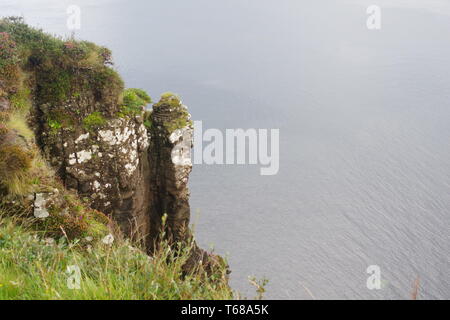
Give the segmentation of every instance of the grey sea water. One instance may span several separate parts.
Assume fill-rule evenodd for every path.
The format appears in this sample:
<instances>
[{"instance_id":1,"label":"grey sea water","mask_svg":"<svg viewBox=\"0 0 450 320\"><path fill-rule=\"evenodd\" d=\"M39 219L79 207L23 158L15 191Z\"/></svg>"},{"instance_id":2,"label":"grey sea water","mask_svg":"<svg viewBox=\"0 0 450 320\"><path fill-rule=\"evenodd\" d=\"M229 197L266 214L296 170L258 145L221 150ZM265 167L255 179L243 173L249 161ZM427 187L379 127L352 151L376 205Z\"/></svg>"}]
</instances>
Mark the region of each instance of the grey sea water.
<instances>
[{"instance_id":1,"label":"grey sea water","mask_svg":"<svg viewBox=\"0 0 450 320\"><path fill-rule=\"evenodd\" d=\"M377 1L382 10L382 29L370 32L366 27L368 1L294 0L229 0L225 1L187 0L103 0L94 2L85 0L0 0L0 16L23 15L28 23L59 35L68 35L66 7L72 3L81 7L81 28L75 36L109 46L113 51L116 63L128 86L146 89L155 100L161 92L172 91L180 94L196 120L202 120L204 128L280 128L280 170L276 176L259 176L259 166L237 165L219 166L195 165L190 181L192 209L198 241L205 247L214 244L216 252L228 255L232 271L231 286L252 298L254 294L246 278L250 275L269 278L266 297L280 299L364 299L409 299L415 279L420 278L419 299L449 299L450 292L450 2L446 0ZM366 267L377 264L381 269L382 290L368 290Z\"/></svg>"}]
</instances>

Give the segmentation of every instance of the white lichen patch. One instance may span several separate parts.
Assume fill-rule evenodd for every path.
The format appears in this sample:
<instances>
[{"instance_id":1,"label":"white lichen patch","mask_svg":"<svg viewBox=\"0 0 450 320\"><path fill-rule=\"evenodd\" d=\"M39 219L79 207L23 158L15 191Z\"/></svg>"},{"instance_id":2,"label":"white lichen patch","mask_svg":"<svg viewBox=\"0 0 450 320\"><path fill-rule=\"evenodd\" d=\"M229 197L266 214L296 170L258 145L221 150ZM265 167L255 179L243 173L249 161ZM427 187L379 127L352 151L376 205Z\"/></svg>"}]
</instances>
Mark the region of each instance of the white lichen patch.
<instances>
[{"instance_id":1,"label":"white lichen patch","mask_svg":"<svg viewBox=\"0 0 450 320\"><path fill-rule=\"evenodd\" d=\"M192 140L192 129L188 128L181 128L183 129L178 129L173 132L169 138L172 143L177 142L173 148L171 152L171 157L172 163L176 165L187 166L192 166L191 154Z\"/></svg>"},{"instance_id":2,"label":"white lichen patch","mask_svg":"<svg viewBox=\"0 0 450 320\"><path fill-rule=\"evenodd\" d=\"M34 216L37 218L43 219L48 217L49 213L46 207L47 199L48 201L47 197L48 195L41 193L36 193L34 204Z\"/></svg>"},{"instance_id":3,"label":"white lichen patch","mask_svg":"<svg viewBox=\"0 0 450 320\"><path fill-rule=\"evenodd\" d=\"M80 164L84 162L92 159L92 153L91 151L83 150L76 153L77 154L73 153L71 155L70 153L68 163L69 161L69 165L73 165L77 163L81 163Z\"/></svg>"},{"instance_id":4,"label":"white lichen patch","mask_svg":"<svg viewBox=\"0 0 450 320\"><path fill-rule=\"evenodd\" d=\"M142 124L138 129L138 137L137 142L140 150L142 150L146 149L149 145L149 140L147 131L146 127Z\"/></svg>"},{"instance_id":5,"label":"white lichen patch","mask_svg":"<svg viewBox=\"0 0 450 320\"><path fill-rule=\"evenodd\" d=\"M77 144L82 141L89 138L89 134L90 136L89 131L88 133L80 135L75 141L75 144Z\"/></svg>"},{"instance_id":6,"label":"white lichen patch","mask_svg":"<svg viewBox=\"0 0 450 320\"><path fill-rule=\"evenodd\" d=\"M111 201L110 192L116 182L112 183L112 180L108 171L103 172L103 168L111 161L115 162L119 171L119 178L125 184L132 184L131 179L139 168L140 160L140 153L148 147L149 143L147 129L143 124L137 125L134 120L116 119L108 121L109 127L96 132L96 141L86 140L90 137L86 134L79 136L76 141L76 149L69 156L68 161L71 166L70 173L76 178L88 183L92 199L103 200L105 206L111 206ZM86 170L86 174L82 175L77 171L81 168ZM89 161L89 166L79 165ZM79 143L84 140L85 142Z\"/></svg>"},{"instance_id":7,"label":"white lichen patch","mask_svg":"<svg viewBox=\"0 0 450 320\"><path fill-rule=\"evenodd\" d=\"M99 134L99 139L100 139L104 142L112 146L116 144L116 139L113 131L111 130L101 130L97 133Z\"/></svg>"},{"instance_id":8,"label":"white lichen patch","mask_svg":"<svg viewBox=\"0 0 450 320\"><path fill-rule=\"evenodd\" d=\"M92 153L91 151L83 150L78 152L77 153L77 157L78 163L82 163L91 159L92 159Z\"/></svg>"},{"instance_id":9,"label":"white lichen patch","mask_svg":"<svg viewBox=\"0 0 450 320\"><path fill-rule=\"evenodd\" d=\"M95 191L99 191L101 187L101 186L99 182L95 180L92 184L93 187Z\"/></svg>"},{"instance_id":10,"label":"white lichen patch","mask_svg":"<svg viewBox=\"0 0 450 320\"><path fill-rule=\"evenodd\" d=\"M183 135L184 131L185 130L179 129L175 129L169 137L170 142L173 143L177 142Z\"/></svg>"},{"instance_id":11,"label":"white lichen patch","mask_svg":"<svg viewBox=\"0 0 450 320\"><path fill-rule=\"evenodd\" d=\"M137 166L133 164L129 163L128 162L125 166L125 168L129 176L130 176L134 173L137 168Z\"/></svg>"},{"instance_id":12,"label":"white lichen patch","mask_svg":"<svg viewBox=\"0 0 450 320\"><path fill-rule=\"evenodd\" d=\"M102 241L104 244L108 245L112 245L112 244L114 241L114 236L111 234L109 234L103 238Z\"/></svg>"},{"instance_id":13,"label":"white lichen patch","mask_svg":"<svg viewBox=\"0 0 450 320\"><path fill-rule=\"evenodd\" d=\"M123 123L121 119L117 119L113 121L112 120L111 124L114 129L110 130L101 130L98 132L99 136L99 140L106 143L111 146L119 144L120 145L126 143L129 138L136 133L134 129L127 126L123 127Z\"/></svg>"},{"instance_id":14,"label":"white lichen patch","mask_svg":"<svg viewBox=\"0 0 450 320\"><path fill-rule=\"evenodd\" d=\"M192 166L192 162L191 157L190 150L188 151L184 150L178 146L173 149L171 153L171 157L172 163L176 165L186 166Z\"/></svg>"}]
</instances>

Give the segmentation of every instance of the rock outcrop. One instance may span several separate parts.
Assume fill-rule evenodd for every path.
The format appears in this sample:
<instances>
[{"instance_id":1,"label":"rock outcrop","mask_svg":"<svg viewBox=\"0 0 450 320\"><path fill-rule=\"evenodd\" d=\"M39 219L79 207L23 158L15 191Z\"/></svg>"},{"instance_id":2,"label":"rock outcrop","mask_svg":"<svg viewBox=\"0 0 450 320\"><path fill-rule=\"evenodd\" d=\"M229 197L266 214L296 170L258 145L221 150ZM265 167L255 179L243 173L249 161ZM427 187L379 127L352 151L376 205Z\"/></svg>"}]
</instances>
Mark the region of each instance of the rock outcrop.
<instances>
[{"instance_id":1,"label":"rock outcrop","mask_svg":"<svg viewBox=\"0 0 450 320\"><path fill-rule=\"evenodd\" d=\"M193 145L193 127L187 109L177 97L171 95L162 98L160 102L154 105L151 120L152 125L149 131L150 142L149 153L150 177L151 181L150 186L153 197L150 210L151 214L150 241L156 239L161 230L162 215L167 214L166 231L167 237L172 241L177 242L182 241L189 236L188 228L190 215L188 180L192 168L191 155L191 149ZM152 248L154 244L150 243L148 247Z\"/></svg>"},{"instance_id":2,"label":"rock outcrop","mask_svg":"<svg viewBox=\"0 0 450 320\"><path fill-rule=\"evenodd\" d=\"M187 109L176 96L170 94L163 97L160 102L154 105L153 111L147 119L148 127L144 125L144 110L132 117L118 117L106 120L94 130L88 130L81 127L53 130L47 121L39 120L48 118L52 111L46 106L36 106L37 114L41 117L36 119L38 138L44 154L59 174L66 188L75 190L83 198L89 198L91 207L107 214L118 224L125 235L145 240L148 250L152 251L154 242L158 239L161 229L162 216L167 215L166 234L171 241L178 242L189 238L189 222L190 214L188 180L192 168L191 153L193 142L193 127ZM71 103L68 108L77 108L82 113L87 106ZM57 106L58 111L64 110L67 106Z\"/></svg>"},{"instance_id":3,"label":"rock outcrop","mask_svg":"<svg viewBox=\"0 0 450 320\"><path fill-rule=\"evenodd\" d=\"M50 162L56 168L66 188L76 190L80 197L89 199L91 207L107 214L118 224L125 235L135 237L148 235L149 225L149 206L152 198L149 192L148 164L147 160L148 138L147 131L142 121L142 115L131 118L116 118L107 120L95 130L84 130L80 128L73 130L66 130L52 131L47 122L40 122L39 139L43 150Z\"/></svg>"},{"instance_id":4,"label":"rock outcrop","mask_svg":"<svg viewBox=\"0 0 450 320\"><path fill-rule=\"evenodd\" d=\"M10 192L26 171L35 170L27 177L33 180L32 203L35 217L55 221L50 225L58 232L62 220L66 221L64 233L79 237L87 227L86 217L91 217L93 221L101 220L105 213L121 230L123 235L142 241L150 254L162 234L172 243L188 242L192 245L189 227L190 214L188 180L192 167L190 154L193 142L193 127L187 109L176 95L169 93L163 95L151 112L144 110L151 99L142 89L124 89L123 81L111 65L111 51L88 42L71 39L64 41L28 27L19 19L0 20L0 145L4 149L2 162L17 168L12 177L9 169L0 172L0 192ZM193 243L191 265L214 260ZM40 167L48 168L47 162L53 168L39 176ZM61 194L53 195L55 186L61 190ZM75 223L79 228L66 232ZM22 160L23 165L18 168L16 159ZM20 194L26 197L28 190L21 190ZM162 221L165 216L164 231ZM54 179L53 170L58 178Z\"/></svg>"}]
</instances>

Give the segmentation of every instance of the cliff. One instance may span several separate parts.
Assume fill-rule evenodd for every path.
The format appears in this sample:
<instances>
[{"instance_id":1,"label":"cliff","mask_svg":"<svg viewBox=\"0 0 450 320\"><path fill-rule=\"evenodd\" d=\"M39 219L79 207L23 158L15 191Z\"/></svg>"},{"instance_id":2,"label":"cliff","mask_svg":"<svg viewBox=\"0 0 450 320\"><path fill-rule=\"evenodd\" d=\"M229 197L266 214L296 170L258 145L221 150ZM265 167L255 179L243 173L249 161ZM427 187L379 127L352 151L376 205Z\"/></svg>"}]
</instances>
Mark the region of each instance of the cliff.
<instances>
[{"instance_id":1,"label":"cliff","mask_svg":"<svg viewBox=\"0 0 450 320\"><path fill-rule=\"evenodd\" d=\"M176 94L164 93L159 102L153 105L152 111L146 111L146 105L152 101L142 89L124 89L123 81L112 67L111 52L107 49L85 41L58 39L29 27L20 18L0 19L0 186L1 206L8 215L22 212L21 216L32 218L34 228L54 237L66 237L71 240L92 237L99 240L109 233L121 238L128 238L152 256L158 250L162 239L170 246L189 247L189 254L183 266L184 274L200 268L211 274L218 272L225 278L223 259L197 248L189 230L190 215L188 181L192 166L190 158L193 135L193 129L189 113Z\"/></svg>"}]
</instances>

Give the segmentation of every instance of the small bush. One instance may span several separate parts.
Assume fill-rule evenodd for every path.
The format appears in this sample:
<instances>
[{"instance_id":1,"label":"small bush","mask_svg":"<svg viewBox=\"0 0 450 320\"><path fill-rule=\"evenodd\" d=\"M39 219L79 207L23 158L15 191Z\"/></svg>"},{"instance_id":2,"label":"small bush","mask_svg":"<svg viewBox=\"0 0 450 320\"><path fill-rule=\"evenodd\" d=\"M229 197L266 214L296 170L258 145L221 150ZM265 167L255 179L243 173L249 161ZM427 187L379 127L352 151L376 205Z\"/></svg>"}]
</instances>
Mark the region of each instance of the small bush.
<instances>
[{"instance_id":1,"label":"small bush","mask_svg":"<svg viewBox=\"0 0 450 320\"><path fill-rule=\"evenodd\" d=\"M100 112L94 112L83 119L83 126L86 130L90 131L94 129L104 125L107 122L103 116Z\"/></svg>"},{"instance_id":2,"label":"small bush","mask_svg":"<svg viewBox=\"0 0 450 320\"><path fill-rule=\"evenodd\" d=\"M89 54L89 50L86 44L87 43L81 42L69 41L64 43L63 52L66 54L71 58L75 60L82 60L87 58Z\"/></svg>"},{"instance_id":3,"label":"small bush","mask_svg":"<svg viewBox=\"0 0 450 320\"><path fill-rule=\"evenodd\" d=\"M46 236L57 237L67 236L70 240L77 239L81 239L87 236L99 237L104 236L108 233L108 229L106 225L99 222L92 216L92 212L81 206L77 206L71 203L67 209L68 213L62 213L63 208L55 207L50 207L50 214L47 218L40 220L34 225L35 229L40 230L45 232Z\"/></svg>"},{"instance_id":4,"label":"small bush","mask_svg":"<svg viewBox=\"0 0 450 320\"><path fill-rule=\"evenodd\" d=\"M4 59L0 59L4 64L18 61L23 70L34 71L38 86L36 92L36 101L40 104L48 103L52 105L57 105L66 102L73 94L81 89L93 92L97 100L103 102L103 106L117 104L119 96L123 89L123 81L117 73L107 65L112 65L111 58L111 51L105 48L86 41L79 41L72 39L66 41L45 33L41 30L32 28L25 24L22 18L12 18L0 19L0 38L5 42Z\"/></svg>"},{"instance_id":5,"label":"small bush","mask_svg":"<svg viewBox=\"0 0 450 320\"><path fill-rule=\"evenodd\" d=\"M67 100L70 96L72 85L74 81L74 77L72 73L68 70L57 68L46 68L46 70L42 72L38 72L36 76L36 80L39 85L38 92L37 90L38 101L41 103L46 103L50 102L54 104L62 103Z\"/></svg>"},{"instance_id":6,"label":"small bush","mask_svg":"<svg viewBox=\"0 0 450 320\"><path fill-rule=\"evenodd\" d=\"M54 134L58 132L58 130L62 128L62 124L58 121L53 119L49 119L48 121L48 125L51 130L52 133Z\"/></svg>"},{"instance_id":7,"label":"small bush","mask_svg":"<svg viewBox=\"0 0 450 320\"><path fill-rule=\"evenodd\" d=\"M166 104L170 105L172 107L177 107L181 105L181 101L179 96L177 94L170 92L166 92L162 94L161 97L160 101L156 104L155 103L155 107L157 107L161 105Z\"/></svg>"},{"instance_id":8,"label":"small bush","mask_svg":"<svg viewBox=\"0 0 450 320\"><path fill-rule=\"evenodd\" d=\"M126 115L136 115L141 113L143 108L148 104L152 102L150 96L142 89L131 88L124 90L123 95L123 105L120 111Z\"/></svg>"},{"instance_id":9,"label":"small bush","mask_svg":"<svg viewBox=\"0 0 450 320\"><path fill-rule=\"evenodd\" d=\"M16 44L11 38L8 32L0 32L0 70L9 65L12 65L18 62L19 60L17 53L17 48Z\"/></svg>"},{"instance_id":10,"label":"small bush","mask_svg":"<svg viewBox=\"0 0 450 320\"><path fill-rule=\"evenodd\" d=\"M144 124L147 129L151 129L152 127L152 123L151 119L148 119L144 121Z\"/></svg>"},{"instance_id":11,"label":"small bush","mask_svg":"<svg viewBox=\"0 0 450 320\"><path fill-rule=\"evenodd\" d=\"M165 108L169 107L172 111L172 116L173 118L164 122L164 126L168 132L173 132L174 130L182 128L193 123L189 120L189 115L186 109L182 105L179 95L169 92L167 92L163 94L162 93L160 101L153 106L154 109Z\"/></svg>"}]
</instances>

